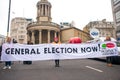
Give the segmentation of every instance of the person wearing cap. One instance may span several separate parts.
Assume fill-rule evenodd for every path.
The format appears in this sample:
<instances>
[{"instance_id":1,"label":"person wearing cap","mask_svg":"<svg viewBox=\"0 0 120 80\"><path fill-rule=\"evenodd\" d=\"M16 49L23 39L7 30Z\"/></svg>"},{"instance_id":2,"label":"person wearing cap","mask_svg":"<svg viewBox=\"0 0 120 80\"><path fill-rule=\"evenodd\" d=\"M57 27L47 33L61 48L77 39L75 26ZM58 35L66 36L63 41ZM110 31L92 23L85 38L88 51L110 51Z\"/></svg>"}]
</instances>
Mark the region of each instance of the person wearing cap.
<instances>
[{"instance_id":1,"label":"person wearing cap","mask_svg":"<svg viewBox=\"0 0 120 80\"><path fill-rule=\"evenodd\" d=\"M108 56L106 57L107 65L107 66L111 67L112 65L112 56ZM108 35L105 40L106 41L111 41L111 39Z\"/></svg>"},{"instance_id":2,"label":"person wearing cap","mask_svg":"<svg viewBox=\"0 0 120 80\"><path fill-rule=\"evenodd\" d=\"M53 44L60 44L60 43L57 37L55 37L54 40ZM59 67L59 59L55 59L55 67Z\"/></svg>"}]
</instances>

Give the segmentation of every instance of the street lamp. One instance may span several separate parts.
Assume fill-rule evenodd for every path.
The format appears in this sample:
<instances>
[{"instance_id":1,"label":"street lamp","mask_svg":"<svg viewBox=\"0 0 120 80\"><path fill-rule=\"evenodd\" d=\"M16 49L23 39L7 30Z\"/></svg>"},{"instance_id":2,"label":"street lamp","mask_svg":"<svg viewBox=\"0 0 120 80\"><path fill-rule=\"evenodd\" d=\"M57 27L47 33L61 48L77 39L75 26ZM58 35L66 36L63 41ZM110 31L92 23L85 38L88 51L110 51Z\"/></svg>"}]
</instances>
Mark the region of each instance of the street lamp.
<instances>
[{"instance_id":1,"label":"street lamp","mask_svg":"<svg viewBox=\"0 0 120 80\"><path fill-rule=\"evenodd\" d=\"M11 0L9 0L9 4L8 15L8 21L7 25L8 23L7 28L7 38L9 34L9 28L10 16L11 4Z\"/></svg>"}]
</instances>

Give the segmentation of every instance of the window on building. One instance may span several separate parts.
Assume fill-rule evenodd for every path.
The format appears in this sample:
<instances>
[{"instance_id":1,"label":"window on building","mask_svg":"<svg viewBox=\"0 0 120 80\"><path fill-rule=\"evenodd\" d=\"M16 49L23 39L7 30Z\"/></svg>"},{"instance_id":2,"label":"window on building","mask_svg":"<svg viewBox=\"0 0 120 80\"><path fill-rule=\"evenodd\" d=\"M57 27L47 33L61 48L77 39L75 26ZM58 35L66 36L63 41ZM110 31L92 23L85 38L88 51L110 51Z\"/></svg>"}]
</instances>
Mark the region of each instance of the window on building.
<instances>
[{"instance_id":1,"label":"window on building","mask_svg":"<svg viewBox=\"0 0 120 80\"><path fill-rule=\"evenodd\" d=\"M24 31L19 31L20 34L21 32L21 34L26 32Z\"/></svg>"},{"instance_id":2,"label":"window on building","mask_svg":"<svg viewBox=\"0 0 120 80\"><path fill-rule=\"evenodd\" d=\"M20 40L22 37L22 39L26 37L23 35L19 35Z\"/></svg>"},{"instance_id":3,"label":"window on building","mask_svg":"<svg viewBox=\"0 0 120 80\"><path fill-rule=\"evenodd\" d=\"M20 29L24 29L24 27L20 27Z\"/></svg>"},{"instance_id":4,"label":"window on building","mask_svg":"<svg viewBox=\"0 0 120 80\"><path fill-rule=\"evenodd\" d=\"M103 31L102 35L103 37L105 33Z\"/></svg>"},{"instance_id":5,"label":"window on building","mask_svg":"<svg viewBox=\"0 0 120 80\"><path fill-rule=\"evenodd\" d=\"M115 14L116 18L116 21L119 22L120 22L120 11L116 12L116 16Z\"/></svg>"},{"instance_id":6,"label":"window on building","mask_svg":"<svg viewBox=\"0 0 120 80\"><path fill-rule=\"evenodd\" d=\"M120 0L114 0L114 4L118 3Z\"/></svg>"},{"instance_id":7,"label":"window on building","mask_svg":"<svg viewBox=\"0 0 120 80\"><path fill-rule=\"evenodd\" d=\"M21 23L21 25L24 25L24 23Z\"/></svg>"}]
</instances>

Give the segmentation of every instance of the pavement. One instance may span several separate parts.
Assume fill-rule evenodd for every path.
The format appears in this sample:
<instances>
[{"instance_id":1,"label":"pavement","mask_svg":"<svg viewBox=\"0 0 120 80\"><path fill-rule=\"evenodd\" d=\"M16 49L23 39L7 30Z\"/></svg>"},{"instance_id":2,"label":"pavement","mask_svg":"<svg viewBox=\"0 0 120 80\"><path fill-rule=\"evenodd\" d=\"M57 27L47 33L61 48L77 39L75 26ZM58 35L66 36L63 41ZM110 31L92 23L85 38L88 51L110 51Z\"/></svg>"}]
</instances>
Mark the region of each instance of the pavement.
<instances>
[{"instance_id":1,"label":"pavement","mask_svg":"<svg viewBox=\"0 0 120 80\"><path fill-rule=\"evenodd\" d=\"M10 69L3 70L4 63L0 63L0 80L120 80L120 65L113 65L113 67L107 67L105 62L103 62L87 59L80 59L76 60L78 59L74 60L60 60L60 67L55 67L54 64L54 60L42 61L35 61L30 65L24 65L22 61L17 62L13 62L12 67L12 69L8 70Z\"/></svg>"}]
</instances>

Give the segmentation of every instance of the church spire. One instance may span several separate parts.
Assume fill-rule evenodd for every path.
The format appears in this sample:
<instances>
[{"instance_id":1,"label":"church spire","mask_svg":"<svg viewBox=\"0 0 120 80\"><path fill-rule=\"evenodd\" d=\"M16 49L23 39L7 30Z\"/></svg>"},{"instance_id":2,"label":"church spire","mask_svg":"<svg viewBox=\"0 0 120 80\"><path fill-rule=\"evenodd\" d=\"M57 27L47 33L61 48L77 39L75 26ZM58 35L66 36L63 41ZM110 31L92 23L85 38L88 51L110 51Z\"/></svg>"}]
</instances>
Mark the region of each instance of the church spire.
<instances>
[{"instance_id":1,"label":"church spire","mask_svg":"<svg viewBox=\"0 0 120 80\"><path fill-rule=\"evenodd\" d=\"M37 5L37 22L43 22L44 21L51 22L51 4L52 3L48 2L48 0L42 0L38 2Z\"/></svg>"}]
</instances>

